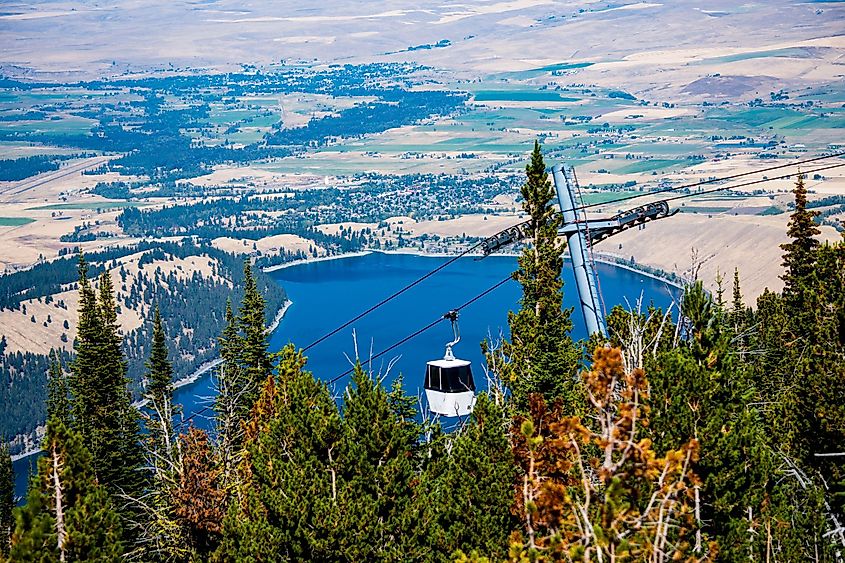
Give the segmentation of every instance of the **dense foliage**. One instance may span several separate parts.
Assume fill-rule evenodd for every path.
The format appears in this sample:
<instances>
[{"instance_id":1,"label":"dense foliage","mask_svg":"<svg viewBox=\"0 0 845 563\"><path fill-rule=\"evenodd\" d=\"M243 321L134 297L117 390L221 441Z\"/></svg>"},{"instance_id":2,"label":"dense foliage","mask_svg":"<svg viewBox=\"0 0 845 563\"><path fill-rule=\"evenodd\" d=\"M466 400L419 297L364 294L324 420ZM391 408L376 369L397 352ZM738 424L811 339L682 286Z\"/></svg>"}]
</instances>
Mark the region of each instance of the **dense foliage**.
<instances>
[{"instance_id":1,"label":"dense foliage","mask_svg":"<svg viewBox=\"0 0 845 563\"><path fill-rule=\"evenodd\" d=\"M37 156L23 157L15 159L4 159L0 160L0 181L18 181L45 172L58 170L62 160L72 159L82 155L76 155L72 156L68 155L39 155Z\"/></svg>"}]
</instances>

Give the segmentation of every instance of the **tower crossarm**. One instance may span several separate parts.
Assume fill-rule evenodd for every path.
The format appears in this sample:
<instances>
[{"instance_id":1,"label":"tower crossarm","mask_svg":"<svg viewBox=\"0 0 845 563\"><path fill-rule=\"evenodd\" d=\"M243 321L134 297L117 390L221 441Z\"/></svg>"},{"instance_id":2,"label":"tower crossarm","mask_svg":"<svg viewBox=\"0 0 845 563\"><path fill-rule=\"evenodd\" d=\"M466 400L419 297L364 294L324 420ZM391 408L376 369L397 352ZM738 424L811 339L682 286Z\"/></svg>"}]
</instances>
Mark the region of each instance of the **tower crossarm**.
<instances>
[{"instance_id":1,"label":"tower crossarm","mask_svg":"<svg viewBox=\"0 0 845 563\"><path fill-rule=\"evenodd\" d=\"M662 200L618 213L610 218L592 219L566 223L558 231L559 235L566 236L576 232L580 229L589 233L590 242L595 243L627 229L652 221L674 215L678 210L670 210L667 202ZM524 240L530 236L530 221L525 221L502 231L485 239L481 244L482 255L487 256L509 245Z\"/></svg>"},{"instance_id":2,"label":"tower crossarm","mask_svg":"<svg viewBox=\"0 0 845 563\"><path fill-rule=\"evenodd\" d=\"M676 214L679 210L670 210L667 202L662 200L621 212L609 218L601 219L590 219L583 221L564 224L559 230L559 234L565 236L581 230L587 231L591 243L596 243L627 229Z\"/></svg>"}]
</instances>

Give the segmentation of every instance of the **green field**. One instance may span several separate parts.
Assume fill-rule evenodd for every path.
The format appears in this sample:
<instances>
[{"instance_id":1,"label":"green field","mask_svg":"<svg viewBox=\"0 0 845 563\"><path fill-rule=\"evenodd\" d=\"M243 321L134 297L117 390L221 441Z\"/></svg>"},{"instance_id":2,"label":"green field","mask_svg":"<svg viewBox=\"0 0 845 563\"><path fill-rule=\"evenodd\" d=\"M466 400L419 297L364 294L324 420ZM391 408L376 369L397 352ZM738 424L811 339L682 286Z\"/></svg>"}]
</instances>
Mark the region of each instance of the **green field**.
<instances>
[{"instance_id":1,"label":"green field","mask_svg":"<svg viewBox=\"0 0 845 563\"><path fill-rule=\"evenodd\" d=\"M593 65L594 63L590 62L572 63L568 63L563 62L532 69L532 71L545 72L568 70L572 70L576 69L585 68Z\"/></svg>"},{"instance_id":2,"label":"green field","mask_svg":"<svg viewBox=\"0 0 845 563\"><path fill-rule=\"evenodd\" d=\"M43 133L55 135L68 135L87 134L97 122L94 120L78 117L71 117L58 120L30 121L22 121L4 122L0 123L0 129L11 132L18 133Z\"/></svg>"},{"instance_id":3,"label":"green field","mask_svg":"<svg viewBox=\"0 0 845 563\"><path fill-rule=\"evenodd\" d=\"M72 203L54 204L43 206L28 208L30 210L97 210L95 209L103 210L120 209L132 207L143 207L151 204L125 201L116 201L114 202L98 202L92 203L84 202Z\"/></svg>"},{"instance_id":4,"label":"green field","mask_svg":"<svg viewBox=\"0 0 845 563\"><path fill-rule=\"evenodd\" d=\"M614 174L634 174L662 170L666 170L674 168L681 168L689 165L693 161L682 160L646 159L632 162L612 171Z\"/></svg>"},{"instance_id":5,"label":"green field","mask_svg":"<svg viewBox=\"0 0 845 563\"><path fill-rule=\"evenodd\" d=\"M236 132L227 134L223 137L231 143L248 145L262 140L265 132L257 128L245 128L240 129Z\"/></svg>"},{"instance_id":6,"label":"green field","mask_svg":"<svg viewBox=\"0 0 845 563\"><path fill-rule=\"evenodd\" d=\"M22 217L0 217L0 227L13 227L25 225L34 222L35 220L30 218Z\"/></svg>"},{"instance_id":7,"label":"green field","mask_svg":"<svg viewBox=\"0 0 845 563\"><path fill-rule=\"evenodd\" d=\"M801 58L807 58L809 55L807 48L793 47L759 51L752 51L719 57L708 58L698 62L697 64L720 64L736 62L761 58L778 57Z\"/></svg>"},{"instance_id":8,"label":"green field","mask_svg":"<svg viewBox=\"0 0 845 563\"><path fill-rule=\"evenodd\" d=\"M625 191L613 191L591 192L582 192L582 197L583 205L591 205L602 204L622 198L638 195L647 195L647 192L638 192L627 190Z\"/></svg>"},{"instance_id":9,"label":"green field","mask_svg":"<svg viewBox=\"0 0 845 563\"><path fill-rule=\"evenodd\" d=\"M475 101L506 101L529 102L572 102L579 101L579 98L566 97L558 92L552 91L530 90L480 90L475 93L474 97Z\"/></svg>"}]
</instances>

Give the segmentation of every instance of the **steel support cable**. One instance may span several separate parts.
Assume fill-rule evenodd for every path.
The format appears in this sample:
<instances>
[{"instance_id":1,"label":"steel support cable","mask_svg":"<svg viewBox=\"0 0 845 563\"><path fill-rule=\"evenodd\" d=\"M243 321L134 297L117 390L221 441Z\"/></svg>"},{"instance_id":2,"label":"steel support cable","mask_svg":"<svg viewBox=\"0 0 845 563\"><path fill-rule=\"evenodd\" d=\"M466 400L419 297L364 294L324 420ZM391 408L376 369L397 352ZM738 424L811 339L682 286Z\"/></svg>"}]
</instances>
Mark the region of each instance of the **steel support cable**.
<instances>
[{"instance_id":1,"label":"steel support cable","mask_svg":"<svg viewBox=\"0 0 845 563\"><path fill-rule=\"evenodd\" d=\"M377 359L391 351L434 327L446 318L444 315L439 318L398 341L369 358L369 359L361 365L372 365L372 361ZM512 274L475 296L463 304L452 310L460 311L486 296L508 282L514 279L513 274ZM354 366L343 373L328 381L327 384L332 384L354 372L355 368Z\"/></svg>"},{"instance_id":2,"label":"steel support cable","mask_svg":"<svg viewBox=\"0 0 845 563\"><path fill-rule=\"evenodd\" d=\"M673 201L682 199L695 197L727 190L755 185L772 181L792 178L795 174L791 173L778 176L755 180L735 185L726 186L689 194L684 194L664 199L661 201ZM842 167L845 167L845 162L814 168L800 173L803 175L809 174Z\"/></svg>"},{"instance_id":3,"label":"steel support cable","mask_svg":"<svg viewBox=\"0 0 845 563\"><path fill-rule=\"evenodd\" d=\"M845 151L834 153L811 158L799 160L792 162L745 172L730 175L677 186L658 189L622 197L607 202L591 204L583 206L576 209L588 209L631 200L652 195L671 192L684 189L688 189L723 181L727 181L753 175L795 166L800 166L804 164L845 156Z\"/></svg>"},{"instance_id":4,"label":"steel support cable","mask_svg":"<svg viewBox=\"0 0 845 563\"><path fill-rule=\"evenodd\" d=\"M348 321L336 328L325 334L302 349L303 352L308 350L348 327L357 321L416 286L474 250L480 246L485 239L483 239L448 260L439 266L425 274L411 283L398 290Z\"/></svg>"}]
</instances>

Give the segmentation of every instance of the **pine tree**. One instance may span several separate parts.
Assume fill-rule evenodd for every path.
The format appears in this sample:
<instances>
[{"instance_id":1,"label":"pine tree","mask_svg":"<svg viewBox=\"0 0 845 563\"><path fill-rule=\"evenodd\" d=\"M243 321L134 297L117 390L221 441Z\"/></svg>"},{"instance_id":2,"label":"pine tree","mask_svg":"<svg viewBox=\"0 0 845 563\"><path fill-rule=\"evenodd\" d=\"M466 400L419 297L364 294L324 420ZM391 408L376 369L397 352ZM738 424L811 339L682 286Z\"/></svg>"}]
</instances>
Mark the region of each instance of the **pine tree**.
<instances>
[{"instance_id":1,"label":"pine tree","mask_svg":"<svg viewBox=\"0 0 845 563\"><path fill-rule=\"evenodd\" d=\"M516 469L507 433L509 422L502 409L485 393L480 393L467 426L452 437L444 436L440 440L451 442L447 452L441 454L443 463L429 463L420 478L420 494L415 501L420 511L414 520L431 523L427 526L419 526L414 529L421 545L426 546L440 561L453 561L457 551L486 553L496 560L502 560L507 554L509 535L518 525L513 513Z\"/></svg>"},{"instance_id":2,"label":"pine tree","mask_svg":"<svg viewBox=\"0 0 845 563\"><path fill-rule=\"evenodd\" d=\"M54 349L50 351L50 369L48 375L46 409L47 419L53 419L60 420L67 426L72 425L70 399L67 379L62 368L59 356Z\"/></svg>"},{"instance_id":3,"label":"pine tree","mask_svg":"<svg viewBox=\"0 0 845 563\"><path fill-rule=\"evenodd\" d=\"M767 435L763 414L759 409L762 403L746 365L737 354L733 328L721 320L721 311L699 281L686 289L681 310L687 338L676 348L664 349L652 364L651 377L650 426L655 449L659 453L679 448L693 434L700 442L700 458L695 468L702 481L695 489L700 499L701 532L718 543L721 558L728 561L744 559L763 560L772 556L775 545L791 545L787 560L800 560L812 553L814 545L792 541L798 536L812 537L817 530L812 528L795 531L782 523L793 509L778 503L793 483L785 479L779 468L782 464Z\"/></svg>"},{"instance_id":4,"label":"pine tree","mask_svg":"<svg viewBox=\"0 0 845 563\"><path fill-rule=\"evenodd\" d=\"M535 143L530 163L526 166L527 182L522 186L523 208L530 216L530 242L518 260L519 268L513 277L523 286L519 312L508 314L511 340L503 342L500 349L494 350L485 347L489 365L512 392L513 403L519 411L527 408L528 394L540 393L548 400L563 400L573 412L584 402L576 374L582 354L570 338L572 309L562 310L562 286L561 273L565 244L558 241L558 230L562 223L562 216L554 206L555 192L547 174L539 143Z\"/></svg>"},{"instance_id":5,"label":"pine tree","mask_svg":"<svg viewBox=\"0 0 845 563\"><path fill-rule=\"evenodd\" d=\"M217 561L287 559L291 560L332 561L349 560L343 547L338 543L338 536L344 533L338 522L343 486L341 471L344 461L341 439L341 421L337 407L325 384L318 381L306 370L304 356L289 344L278 354L277 379L268 377L245 425L245 457L239 469L243 482L243 502L231 504L224 523L223 541L215 556Z\"/></svg>"},{"instance_id":6,"label":"pine tree","mask_svg":"<svg viewBox=\"0 0 845 563\"><path fill-rule=\"evenodd\" d=\"M124 508L129 498L138 499L143 492L145 476L141 469L143 461L137 411L132 407L127 386L126 368L110 276L106 271L101 275L99 298L87 278L87 265L80 255L79 280L80 301L79 320L75 344L76 356L71 366L72 375L69 381L72 399L73 427L80 435L84 445L91 455L94 473L98 481L111 494L116 506Z\"/></svg>"},{"instance_id":7,"label":"pine tree","mask_svg":"<svg viewBox=\"0 0 845 563\"><path fill-rule=\"evenodd\" d=\"M153 319L153 330L150 356L145 365L147 369L145 398L149 402L143 415L148 433L145 442L148 466L152 469L152 486L143 503L146 523L143 529L146 556L163 561L180 561L190 559L193 554L187 545L185 528L177 518L174 496L184 469L180 442L174 431L173 420L177 410L173 403L172 367L168 357L166 337L158 307L156 307Z\"/></svg>"},{"instance_id":8,"label":"pine tree","mask_svg":"<svg viewBox=\"0 0 845 563\"><path fill-rule=\"evenodd\" d=\"M14 491L14 476L13 465L8 446L4 440L0 440L0 562L9 552L9 544L13 521L13 509L15 504Z\"/></svg>"},{"instance_id":9,"label":"pine tree","mask_svg":"<svg viewBox=\"0 0 845 563\"><path fill-rule=\"evenodd\" d=\"M741 355L745 354L747 350L747 345L749 337L745 334L748 327L748 320L749 312L743 301L739 273L738 268L735 268L733 281L732 302L728 317L729 325L735 336L737 347Z\"/></svg>"},{"instance_id":10,"label":"pine tree","mask_svg":"<svg viewBox=\"0 0 845 563\"><path fill-rule=\"evenodd\" d=\"M38 463L38 474L31 483L26 506L16 510L16 524L11 543L11 560L20 562L53 561L119 561L123 559L120 519L112 507L108 494L97 482L92 469L92 459L78 434L66 428L60 420L50 420L48 424L44 445L44 454Z\"/></svg>"},{"instance_id":11,"label":"pine tree","mask_svg":"<svg viewBox=\"0 0 845 563\"><path fill-rule=\"evenodd\" d=\"M249 386L245 395L245 405L247 412L257 398L262 384L271 371L272 367L268 351L267 331L265 321L265 300L258 288L256 280L252 273L249 260L244 261L244 295L239 312L238 322L242 333L242 344L241 359Z\"/></svg>"},{"instance_id":12,"label":"pine tree","mask_svg":"<svg viewBox=\"0 0 845 563\"><path fill-rule=\"evenodd\" d=\"M146 424L149 435L148 439L151 465L154 469L156 479L172 480L163 474L172 474L178 464L177 443L173 427L173 418L176 414L173 402L172 366L169 360L165 333L158 307L156 307L153 320L153 330L150 356L145 364L147 371L145 376L146 386L145 397L148 401L149 415L146 416Z\"/></svg>"},{"instance_id":13,"label":"pine tree","mask_svg":"<svg viewBox=\"0 0 845 563\"><path fill-rule=\"evenodd\" d=\"M821 233L814 221L819 212L807 210L807 191L804 185L804 175L799 175L793 192L795 197L795 209L791 216L788 226L787 234L793 241L781 245L781 249L785 251L783 265L786 271L782 278L785 284L783 294L788 299L797 298L802 288L807 282L813 272L815 261L815 253L820 243L815 237Z\"/></svg>"},{"instance_id":14,"label":"pine tree","mask_svg":"<svg viewBox=\"0 0 845 563\"><path fill-rule=\"evenodd\" d=\"M845 242L821 245L815 237L820 233L813 220L817 213L807 210L807 193L800 176L795 189L795 210L790 219L788 232L791 242L784 245L784 294L764 293L758 300L758 311L755 319L758 335L753 346L763 351L753 366L763 393L772 406L767 414L774 438L782 452L802 470L807 471L816 487L830 487L831 493L827 500L840 519L845 517L845 473L839 460L817 455L841 452L845 437L845 407L841 399L845 392L845 363L841 360L845 352L845 315L842 311L845 298Z\"/></svg>"},{"instance_id":15,"label":"pine tree","mask_svg":"<svg viewBox=\"0 0 845 563\"><path fill-rule=\"evenodd\" d=\"M418 452L419 425L407 410L408 403L402 400L401 387L388 392L372 376L358 365L352 375L352 384L347 390L343 408L343 433L341 439L343 462L339 472L340 480L343 484L338 493L340 506L339 543L349 559L388 561L419 557L411 539L413 530L418 524L411 519L416 480L414 460Z\"/></svg>"},{"instance_id":16,"label":"pine tree","mask_svg":"<svg viewBox=\"0 0 845 563\"><path fill-rule=\"evenodd\" d=\"M186 537L185 547L189 548L198 560L206 561L219 542L226 502L226 492L223 488L222 473L215 459L211 444L207 434L201 430L192 427L181 438L183 456L182 467L177 487L173 491L172 501L175 508L175 513Z\"/></svg>"},{"instance_id":17,"label":"pine tree","mask_svg":"<svg viewBox=\"0 0 845 563\"><path fill-rule=\"evenodd\" d=\"M694 438L661 455L653 450L648 431L648 382L641 368L625 373L621 350L599 347L594 352L592 369L582 375L590 393L590 420L578 416L566 417L558 405L547 406L540 395L531 395L528 416L514 420L514 453L521 470L517 485L517 510L522 524L521 529L512 539L509 561L706 561L713 557L716 547L696 535L695 488L699 481L693 470L700 449Z\"/></svg>"},{"instance_id":18,"label":"pine tree","mask_svg":"<svg viewBox=\"0 0 845 563\"><path fill-rule=\"evenodd\" d=\"M172 395L173 386L172 377L172 366L168 358L166 338L158 305L154 313L151 352L146 367L148 371L147 378L147 392L151 401L161 404Z\"/></svg>"},{"instance_id":19,"label":"pine tree","mask_svg":"<svg viewBox=\"0 0 845 563\"><path fill-rule=\"evenodd\" d=\"M215 376L217 395L214 405L216 416L216 430L223 472L222 479L225 487L229 489L235 486L236 475L235 471L240 459L243 432L242 425L248 411L245 407L248 386L246 376L241 364L241 358L243 343L238 331L237 320L232 310L231 302L227 301L225 315L226 325L219 340L220 355L222 362Z\"/></svg>"},{"instance_id":20,"label":"pine tree","mask_svg":"<svg viewBox=\"0 0 845 563\"><path fill-rule=\"evenodd\" d=\"M100 414L98 410L103 402L101 395L105 389L101 389L101 382L97 381L99 369L98 347L102 331L102 324L97 304L96 294L88 278L88 267L83 254L79 256L79 319L74 347L76 355L71 365L71 376L68 382L71 393L74 428L81 436L84 444L89 448L95 441L94 434L95 430L94 423ZM96 463L97 453L92 451Z\"/></svg>"}]
</instances>

